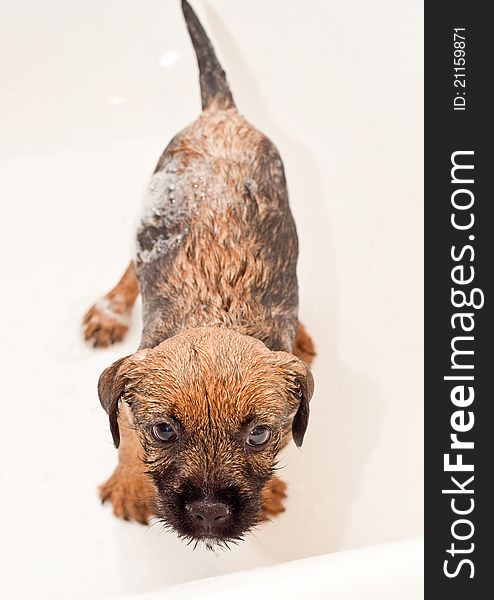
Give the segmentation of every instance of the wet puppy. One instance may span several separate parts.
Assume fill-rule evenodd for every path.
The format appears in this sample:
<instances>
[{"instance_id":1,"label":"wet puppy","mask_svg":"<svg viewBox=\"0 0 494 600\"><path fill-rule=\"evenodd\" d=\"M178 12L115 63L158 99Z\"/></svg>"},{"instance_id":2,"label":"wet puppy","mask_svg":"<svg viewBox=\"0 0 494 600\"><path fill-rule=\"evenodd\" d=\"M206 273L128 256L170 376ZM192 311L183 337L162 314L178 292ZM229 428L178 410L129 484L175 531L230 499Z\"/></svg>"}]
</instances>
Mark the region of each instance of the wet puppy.
<instances>
[{"instance_id":1,"label":"wet puppy","mask_svg":"<svg viewBox=\"0 0 494 600\"><path fill-rule=\"evenodd\" d=\"M199 64L203 112L197 120L174 138L162 154L150 183L146 205L138 232L136 257L116 287L88 311L84 320L86 340L99 347L122 339L139 289L143 299L143 332L139 351L121 359L102 372L98 387L100 400L109 417L114 442L119 449L119 464L111 478L100 489L102 501L111 500L116 516L145 523L155 515L185 539L202 541L210 547L239 539L262 519L282 511L286 485L274 476L278 451L292 438L300 447L307 427L313 382L308 366L314 354L312 341L298 321L297 258L297 235L289 206L282 162L274 145L238 114L223 71L205 32L186 1L181 4Z\"/></svg>"}]
</instances>

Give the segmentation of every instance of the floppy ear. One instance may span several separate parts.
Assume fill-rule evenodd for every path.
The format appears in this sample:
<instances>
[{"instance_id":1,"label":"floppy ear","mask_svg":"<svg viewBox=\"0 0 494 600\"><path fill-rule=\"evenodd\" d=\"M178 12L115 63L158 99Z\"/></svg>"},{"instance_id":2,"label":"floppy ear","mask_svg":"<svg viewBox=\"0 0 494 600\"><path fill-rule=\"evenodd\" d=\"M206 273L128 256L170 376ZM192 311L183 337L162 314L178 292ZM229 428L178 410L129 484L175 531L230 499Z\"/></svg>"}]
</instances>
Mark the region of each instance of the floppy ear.
<instances>
[{"instance_id":1,"label":"floppy ear","mask_svg":"<svg viewBox=\"0 0 494 600\"><path fill-rule=\"evenodd\" d=\"M299 360L300 366L301 368L296 380L298 387L298 393L300 400L299 406L292 423L292 436L297 446L301 448L309 419L309 403L314 391L314 380L311 372L304 362Z\"/></svg>"},{"instance_id":2,"label":"floppy ear","mask_svg":"<svg viewBox=\"0 0 494 600\"><path fill-rule=\"evenodd\" d=\"M101 404L109 416L110 428L115 447L118 448L120 443L120 436L118 422L118 417L119 401L124 392L130 371L137 367L136 362L141 361L146 357L148 350L144 349L133 354L120 359L102 372L98 382L98 393Z\"/></svg>"},{"instance_id":3,"label":"floppy ear","mask_svg":"<svg viewBox=\"0 0 494 600\"><path fill-rule=\"evenodd\" d=\"M126 380L125 374L129 356L117 360L102 372L98 382L98 393L101 404L109 416L110 428L115 447L118 448L120 443L120 436L118 422L118 413L119 401L124 391Z\"/></svg>"},{"instance_id":4,"label":"floppy ear","mask_svg":"<svg viewBox=\"0 0 494 600\"><path fill-rule=\"evenodd\" d=\"M309 422L309 403L313 393L314 393L314 379L308 367L301 360L300 362L304 372L297 377L297 382L299 389L298 394L300 398L300 404L298 405L298 409L293 418L292 433L293 440L299 448L304 440L305 431Z\"/></svg>"},{"instance_id":5,"label":"floppy ear","mask_svg":"<svg viewBox=\"0 0 494 600\"><path fill-rule=\"evenodd\" d=\"M280 357L285 359L283 362L283 369L290 386L291 392L295 398L298 405L297 410L292 423L292 436L295 444L301 448L309 419L309 403L314 391L314 382L312 374L307 365L301 360L290 354L283 352L276 352Z\"/></svg>"}]
</instances>

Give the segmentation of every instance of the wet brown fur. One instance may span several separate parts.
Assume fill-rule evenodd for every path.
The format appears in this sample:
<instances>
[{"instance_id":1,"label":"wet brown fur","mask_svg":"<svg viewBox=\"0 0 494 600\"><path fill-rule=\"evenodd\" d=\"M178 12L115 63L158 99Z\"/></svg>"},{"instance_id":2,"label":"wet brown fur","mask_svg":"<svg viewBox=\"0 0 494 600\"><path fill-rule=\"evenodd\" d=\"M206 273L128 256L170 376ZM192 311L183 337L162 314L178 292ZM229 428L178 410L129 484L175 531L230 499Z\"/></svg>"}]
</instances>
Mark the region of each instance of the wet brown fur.
<instances>
[{"instance_id":1,"label":"wet brown fur","mask_svg":"<svg viewBox=\"0 0 494 600\"><path fill-rule=\"evenodd\" d=\"M101 397L122 397L125 409L120 411L119 418L121 441L119 452L119 465L110 479L100 490L102 500L112 500L115 515L144 523L156 513L186 538L173 504L173 495L179 492L181 486L190 483L210 494L234 482L249 503L250 515L246 528L235 529L228 539L234 539L258 522L282 512L286 486L272 472L277 453L289 441L291 418L301 403L300 381L307 377L307 367L290 353L269 351L260 341L221 327L206 327L189 330L169 339L152 349L142 350L117 362L104 373L100 382ZM274 431L269 446L261 451L249 451L243 442L243 436L252 422L267 424ZM166 447L154 439L151 432L154 424L171 419L180 425L183 441L179 444ZM178 463L178 473L168 478L170 466ZM161 478L166 480L164 493L159 493Z\"/></svg>"},{"instance_id":2,"label":"wet brown fur","mask_svg":"<svg viewBox=\"0 0 494 600\"><path fill-rule=\"evenodd\" d=\"M185 538L197 538L184 506L198 496L219 498L230 504L232 516L218 540L237 540L261 520L282 512L287 487L274 474L277 452L293 437L300 446L307 426L312 379L308 366L314 357L314 344L298 320L298 294L296 272L298 245L294 222L290 212L283 165L274 144L239 115L228 99L217 97L210 101L198 119L171 141L159 161L152 178L159 194L144 215L138 233L137 255L116 287L87 312L84 322L86 340L99 347L121 340L127 329L127 321L140 288L143 302L143 334L138 352L115 363L103 372L99 384L100 401L109 415L112 434L119 449L119 464L111 478L99 489L102 501L111 500L116 516L145 523L155 514ZM244 443L250 428L258 424L269 426L273 434L265 448L253 450ZM177 443L164 444L153 437L153 425L172 421L180 432Z\"/></svg>"},{"instance_id":3,"label":"wet brown fur","mask_svg":"<svg viewBox=\"0 0 494 600\"><path fill-rule=\"evenodd\" d=\"M138 233L137 269L143 295L144 327L141 347L152 346L182 330L185 317L188 327L196 327L216 321L261 340L272 348L290 351L297 326L298 293L296 280L297 236L289 207L282 161L272 143L233 109L217 111L214 105L171 142L158 163L157 174L173 168L171 179L182 179L180 198L173 189L165 194L164 203L166 210L179 206L177 219L150 218ZM155 261L147 262L142 259L143 253L151 251L159 238L171 241L169 250ZM207 177L194 174L207 172Z\"/></svg>"}]
</instances>

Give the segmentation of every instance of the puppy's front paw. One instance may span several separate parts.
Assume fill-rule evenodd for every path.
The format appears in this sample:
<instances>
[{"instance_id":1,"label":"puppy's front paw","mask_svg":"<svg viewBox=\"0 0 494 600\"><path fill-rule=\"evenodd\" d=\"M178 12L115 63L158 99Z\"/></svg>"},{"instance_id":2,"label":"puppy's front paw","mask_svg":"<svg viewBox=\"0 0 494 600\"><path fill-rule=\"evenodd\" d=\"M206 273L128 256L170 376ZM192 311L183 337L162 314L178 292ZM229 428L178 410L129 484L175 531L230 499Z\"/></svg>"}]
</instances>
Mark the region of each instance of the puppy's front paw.
<instances>
[{"instance_id":1,"label":"puppy's front paw","mask_svg":"<svg viewBox=\"0 0 494 600\"><path fill-rule=\"evenodd\" d=\"M130 313L122 306L117 302L105 297L92 306L85 315L83 320L84 334L85 340L95 347L106 347L123 339L129 327Z\"/></svg>"},{"instance_id":2,"label":"puppy's front paw","mask_svg":"<svg viewBox=\"0 0 494 600\"><path fill-rule=\"evenodd\" d=\"M277 477L273 477L266 485L263 491L262 514L261 520L269 520L285 510L283 502L286 497L287 486L286 483L281 480Z\"/></svg>"},{"instance_id":3,"label":"puppy's front paw","mask_svg":"<svg viewBox=\"0 0 494 600\"><path fill-rule=\"evenodd\" d=\"M133 520L145 525L149 524L149 520L154 514L154 496L150 487L142 484L139 479L124 476L117 470L108 481L99 487L99 493L102 504L109 500L113 506L113 511L116 516L125 520Z\"/></svg>"}]
</instances>

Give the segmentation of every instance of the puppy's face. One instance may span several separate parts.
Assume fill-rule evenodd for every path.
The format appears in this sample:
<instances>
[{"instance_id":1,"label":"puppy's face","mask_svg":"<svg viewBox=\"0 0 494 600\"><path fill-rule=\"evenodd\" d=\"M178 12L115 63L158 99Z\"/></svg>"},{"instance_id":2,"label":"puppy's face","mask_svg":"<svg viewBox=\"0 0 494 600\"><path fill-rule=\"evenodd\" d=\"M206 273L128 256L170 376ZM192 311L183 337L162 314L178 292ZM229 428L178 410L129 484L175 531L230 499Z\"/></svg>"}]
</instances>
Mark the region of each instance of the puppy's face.
<instances>
[{"instance_id":1,"label":"puppy's face","mask_svg":"<svg viewBox=\"0 0 494 600\"><path fill-rule=\"evenodd\" d=\"M273 474L277 453L291 430L296 444L301 445L308 420L308 405L313 386L311 374L303 363L289 353L269 351L259 340L219 327L193 329L169 339L151 350L142 350L117 362L102 373L99 385L100 400L108 413L115 444L119 444L118 413L119 399L127 404L132 414L133 424L142 444L144 461L157 489L156 505L158 516L185 538L203 541L209 546L238 539L258 522L262 509L262 490Z\"/></svg>"}]
</instances>

